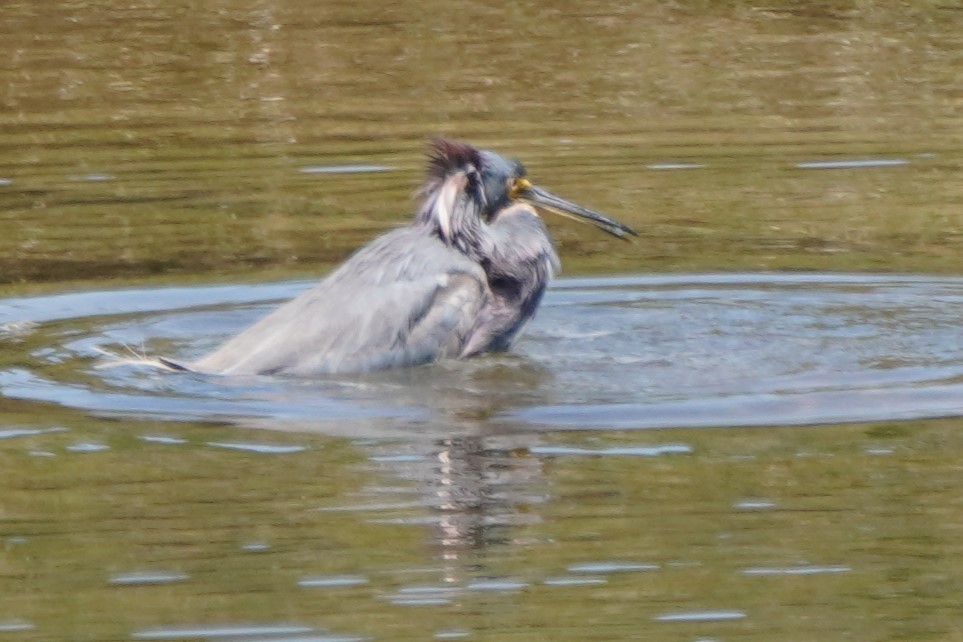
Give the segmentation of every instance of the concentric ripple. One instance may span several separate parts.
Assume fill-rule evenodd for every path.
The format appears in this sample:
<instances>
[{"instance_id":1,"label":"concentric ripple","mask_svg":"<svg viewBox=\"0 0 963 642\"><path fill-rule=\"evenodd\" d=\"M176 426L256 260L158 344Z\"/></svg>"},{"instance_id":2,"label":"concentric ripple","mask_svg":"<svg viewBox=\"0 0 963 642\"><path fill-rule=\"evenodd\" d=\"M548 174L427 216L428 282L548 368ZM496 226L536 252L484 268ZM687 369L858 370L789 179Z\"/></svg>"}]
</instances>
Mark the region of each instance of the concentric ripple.
<instances>
[{"instance_id":1,"label":"concentric ripple","mask_svg":"<svg viewBox=\"0 0 963 642\"><path fill-rule=\"evenodd\" d=\"M812 274L733 274L570 279L557 281L514 353L371 375L304 380L263 377L227 378L163 372L137 364L98 369L112 354L166 354L187 358L199 355L309 284L305 282L96 292L7 300L0 313L0 327L24 329L0 336L6 358L0 372L0 391L4 396L53 402L99 413L179 419L227 420L276 429L380 434L444 427L491 425L517 429L626 429L703 426L788 425L963 415L963 277Z\"/></svg>"}]
</instances>

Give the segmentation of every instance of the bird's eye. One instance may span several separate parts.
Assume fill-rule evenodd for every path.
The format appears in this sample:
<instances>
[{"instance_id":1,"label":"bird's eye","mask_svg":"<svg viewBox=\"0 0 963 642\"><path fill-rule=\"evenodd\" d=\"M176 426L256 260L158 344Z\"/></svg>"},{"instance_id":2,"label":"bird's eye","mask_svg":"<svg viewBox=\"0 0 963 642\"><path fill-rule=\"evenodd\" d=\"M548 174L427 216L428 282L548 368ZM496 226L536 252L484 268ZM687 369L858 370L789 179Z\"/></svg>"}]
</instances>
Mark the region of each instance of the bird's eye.
<instances>
[{"instance_id":1,"label":"bird's eye","mask_svg":"<svg viewBox=\"0 0 963 642\"><path fill-rule=\"evenodd\" d=\"M527 179L523 177L518 177L510 180L508 193L510 198L513 199L519 198L520 194L531 187L531 182Z\"/></svg>"}]
</instances>

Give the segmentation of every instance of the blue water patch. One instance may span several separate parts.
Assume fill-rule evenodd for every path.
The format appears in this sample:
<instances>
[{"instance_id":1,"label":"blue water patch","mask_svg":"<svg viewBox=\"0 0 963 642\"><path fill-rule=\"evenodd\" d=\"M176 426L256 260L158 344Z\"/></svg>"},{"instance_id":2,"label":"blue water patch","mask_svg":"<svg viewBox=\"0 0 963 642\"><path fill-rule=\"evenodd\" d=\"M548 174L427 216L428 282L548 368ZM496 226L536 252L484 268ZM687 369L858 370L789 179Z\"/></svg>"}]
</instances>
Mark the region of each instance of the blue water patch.
<instances>
[{"instance_id":1,"label":"blue water patch","mask_svg":"<svg viewBox=\"0 0 963 642\"><path fill-rule=\"evenodd\" d=\"M646 165L646 168L652 170L679 170L700 169L706 166L703 164L697 163L675 162L676 163L669 162L664 163L655 163Z\"/></svg>"},{"instance_id":2,"label":"blue water patch","mask_svg":"<svg viewBox=\"0 0 963 642\"><path fill-rule=\"evenodd\" d=\"M907 165L910 161L900 158L885 158L871 159L850 159L819 161L796 162L795 167L801 169L850 169L869 168L892 167Z\"/></svg>"},{"instance_id":3,"label":"blue water patch","mask_svg":"<svg viewBox=\"0 0 963 642\"><path fill-rule=\"evenodd\" d=\"M597 448L591 448L545 445L531 447L529 451L536 455L563 456L636 456L649 457L670 454L686 454L692 452L692 447L685 444L665 444L652 446L628 446Z\"/></svg>"},{"instance_id":4,"label":"blue water patch","mask_svg":"<svg viewBox=\"0 0 963 642\"><path fill-rule=\"evenodd\" d=\"M0 430L0 439L6 439L51 433L64 432L68 429L59 427L53 428L9 428Z\"/></svg>"},{"instance_id":5,"label":"blue water patch","mask_svg":"<svg viewBox=\"0 0 963 642\"><path fill-rule=\"evenodd\" d=\"M736 610L706 610L704 611L695 611L667 613L653 617L653 620L663 622L708 622L738 620L747 617L746 613Z\"/></svg>"},{"instance_id":6,"label":"blue water patch","mask_svg":"<svg viewBox=\"0 0 963 642\"><path fill-rule=\"evenodd\" d=\"M121 573L111 576L107 582L112 585L123 586L136 586L149 585L168 584L185 581L190 577L186 574L177 572L151 571L144 571L140 572Z\"/></svg>"},{"instance_id":7,"label":"blue water patch","mask_svg":"<svg viewBox=\"0 0 963 642\"><path fill-rule=\"evenodd\" d=\"M576 573L613 573L656 570L661 567L657 564L617 561L603 561L599 562L580 563L569 566L567 570Z\"/></svg>"},{"instance_id":8,"label":"blue water patch","mask_svg":"<svg viewBox=\"0 0 963 642\"><path fill-rule=\"evenodd\" d=\"M247 552L265 552L271 550L271 546L267 543L263 542L251 542L242 544L241 549Z\"/></svg>"},{"instance_id":9,"label":"blue water patch","mask_svg":"<svg viewBox=\"0 0 963 642\"><path fill-rule=\"evenodd\" d=\"M24 620L12 620L8 621L0 621L0 632L21 632L34 630L36 628L34 624Z\"/></svg>"},{"instance_id":10,"label":"blue water patch","mask_svg":"<svg viewBox=\"0 0 963 642\"><path fill-rule=\"evenodd\" d=\"M161 435L140 435L139 438L143 441L150 443L154 443L172 445L180 445L188 443L186 439Z\"/></svg>"},{"instance_id":11,"label":"blue water patch","mask_svg":"<svg viewBox=\"0 0 963 642\"><path fill-rule=\"evenodd\" d=\"M452 586L407 586L400 589L395 593L384 598L393 605L418 607L427 606L442 606L450 604L454 598L462 592L463 588Z\"/></svg>"},{"instance_id":12,"label":"blue water patch","mask_svg":"<svg viewBox=\"0 0 963 642\"><path fill-rule=\"evenodd\" d=\"M368 173L376 173L392 171L396 169L395 167L386 165L364 164L346 164L344 165L313 165L300 167L299 171L304 174L345 174Z\"/></svg>"},{"instance_id":13,"label":"blue water patch","mask_svg":"<svg viewBox=\"0 0 963 642\"><path fill-rule=\"evenodd\" d=\"M735 502L732 507L741 510L766 510L775 508L776 506L775 502L764 499L748 499Z\"/></svg>"},{"instance_id":14,"label":"blue water patch","mask_svg":"<svg viewBox=\"0 0 963 642\"><path fill-rule=\"evenodd\" d=\"M272 625L268 624L256 625L235 624L237 625L206 625L159 627L134 631L131 635L134 639L151 640L186 640L194 638L210 639L225 638L236 638L244 636L285 635L292 635L315 632L314 628L297 625Z\"/></svg>"},{"instance_id":15,"label":"blue water patch","mask_svg":"<svg viewBox=\"0 0 963 642\"><path fill-rule=\"evenodd\" d=\"M330 576L319 576L309 577L299 580L297 585L303 588L339 588L359 586L367 584L369 580L365 577L352 575L334 575Z\"/></svg>"},{"instance_id":16,"label":"blue water patch","mask_svg":"<svg viewBox=\"0 0 963 642\"><path fill-rule=\"evenodd\" d=\"M752 567L743 569L741 573L745 575L763 576L776 575L784 575L788 576L799 575L817 575L847 573L852 570L849 566L837 565L832 566L802 566L780 567Z\"/></svg>"},{"instance_id":17,"label":"blue water patch","mask_svg":"<svg viewBox=\"0 0 963 642\"><path fill-rule=\"evenodd\" d=\"M91 174L79 175L74 175L67 177L71 180L81 182L105 182L112 181L116 179L114 175L103 173L89 173Z\"/></svg>"},{"instance_id":18,"label":"blue water patch","mask_svg":"<svg viewBox=\"0 0 963 642\"><path fill-rule=\"evenodd\" d=\"M607 580L601 577L583 576L556 576L543 579L542 584L548 586L560 586L562 587L573 586L602 585L607 584Z\"/></svg>"},{"instance_id":19,"label":"blue water patch","mask_svg":"<svg viewBox=\"0 0 963 642\"><path fill-rule=\"evenodd\" d=\"M296 445L285 445L235 442L207 442L207 445L212 447L256 453L261 454L289 454L307 451L307 447Z\"/></svg>"},{"instance_id":20,"label":"blue water patch","mask_svg":"<svg viewBox=\"0 0 963 642\"><path fill-rule=\"evenodd\" d=\"M77 453L96 453L106 451L110 449L109 445L93 442L79 442L74 444L66 446L66 450Z\"/></svg>"},{"instance_id":21,"label":"blue water patch","mask_svg":"<svg viewBox=\"0 0 963 642\"><path fill-rule=\"evenodd\" d=\"M506 579L486 579L484 580L476 580L471 582L466 585L466 590L475 591L494 591L492 592L504 591L508 592L520 590L530 585L521 581Z\"/></svg>"}]
</instances>

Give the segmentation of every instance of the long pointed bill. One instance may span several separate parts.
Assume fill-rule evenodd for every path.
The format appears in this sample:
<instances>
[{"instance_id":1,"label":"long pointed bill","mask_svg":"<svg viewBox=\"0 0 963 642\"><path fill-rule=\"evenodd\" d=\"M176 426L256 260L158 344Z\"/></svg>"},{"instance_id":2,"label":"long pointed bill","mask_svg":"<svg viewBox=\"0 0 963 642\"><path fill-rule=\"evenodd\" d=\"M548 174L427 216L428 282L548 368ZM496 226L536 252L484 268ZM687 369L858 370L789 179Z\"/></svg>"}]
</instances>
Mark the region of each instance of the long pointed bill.
<instances>
[{"instance_id":1,"label":"long pointed bill","mask_svg":"<svg viewBox=\"0 0 963 642\"><path fill-rule=\"evenodd\" d=\"M533 185L527 185L516 194L518 199L527 202L536 207L540 207L566 217L583 222L589 223L610 234L628 241L628 235L638 236L637 232L630 227L614 219L564 199Z\"/></svg>"}]
</instances>

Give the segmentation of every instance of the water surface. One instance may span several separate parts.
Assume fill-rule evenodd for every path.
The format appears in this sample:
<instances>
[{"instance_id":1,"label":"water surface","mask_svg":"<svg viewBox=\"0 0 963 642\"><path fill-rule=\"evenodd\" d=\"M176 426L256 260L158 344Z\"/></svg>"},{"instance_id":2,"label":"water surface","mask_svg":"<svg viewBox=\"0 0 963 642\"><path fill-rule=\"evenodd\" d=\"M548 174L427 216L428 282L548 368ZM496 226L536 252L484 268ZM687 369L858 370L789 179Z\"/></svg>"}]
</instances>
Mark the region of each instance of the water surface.
<instances>
[{"instance_id":1,"label":"water surface","mask_svg":"<svg viewBox=\"0 0 963 642\"><path fill-rule=\"evenodd\" d=\"M545 3L396 2L377 5L289 0L129 1L9 0L0 29L0 637L18 640L618 640L951 640L960 638L961 553L960 276L963 272L963 95L963 14L955 2L843 3L576 0ZM204 378L128 366L99 370L103 351L196 356L302 288L375 234L408 220L428 138L442 133L522 158L536 183L636 226L642 236L632 245L563 221L548 220L567 270L513 354L380 375L313 380Z\"/></svg>"},{"instance_id":2,"label":"water surface","mask_svg":"<svg viewBox=\"0 0 963 642\"><path fill-rule=\"evenodd\" d=\"M203 421L226 420L282 430L313 430L346 434L406 434L413 425L446 433L463 429L612 429L805 424L926 418L963 415L963 348L958 325L963 311L963 278L945 277L821 274L728 274L567 279L556 282L519 348L508 354L367 375L305 379L274 377L218 377L166 372L136 363L140 355L166 354L183 360L198 356L306 287L302 281L253 286L224 286L93 292L9 300L0 325L19 330L33 367L16 363L0 371L0 383L7 397L53 402L105 415Z\"/></svg>"},{"instance_id":3,"label":"water surface","mask_svg":"<svg viewBox=\"0 0 963 642\"><path fill-rule=\"evenodd\" d=\"M0 32L9 55L0 64L0 221L9 232L0 236L0 282L149 277L180 281L203 275L310 271L337 261L375 232L406 220L421 173L426 140L442 133L519 156L542 185L629 223L644 233L638 245L616 244L572 224L552 224L570 273L781 269L938 271L959 274L963 235L960 217L963 128L960 89L963 18L954 2L920 1L897 6L831 2L801 9L796 2L662 3L561 1L542 6L402 1L373 12L358 3L274 0L103 2L7 1Z\"/></svg>"}]
</instances>

